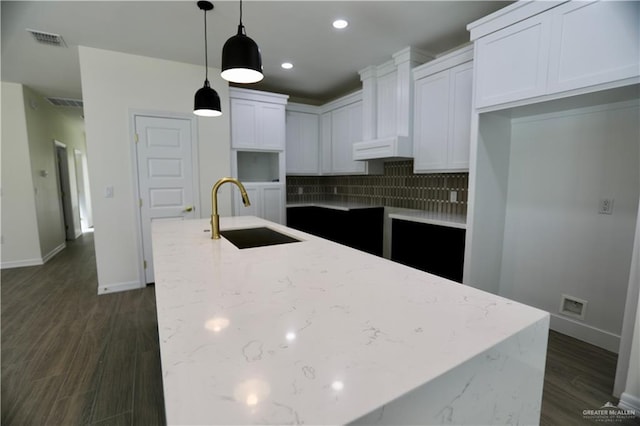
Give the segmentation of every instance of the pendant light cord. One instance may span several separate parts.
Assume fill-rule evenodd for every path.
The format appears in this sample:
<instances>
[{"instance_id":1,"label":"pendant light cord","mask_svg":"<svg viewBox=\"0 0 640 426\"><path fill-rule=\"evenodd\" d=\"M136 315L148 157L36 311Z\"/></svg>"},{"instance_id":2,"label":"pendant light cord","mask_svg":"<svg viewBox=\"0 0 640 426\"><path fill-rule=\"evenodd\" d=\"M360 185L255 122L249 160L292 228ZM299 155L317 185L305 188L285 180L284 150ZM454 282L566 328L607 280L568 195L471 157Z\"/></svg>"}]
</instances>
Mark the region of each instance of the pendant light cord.
<instances>
[{"instance_id":1,"label":"pendant light cord","mask_svg":"<svg viewBox=\"0 0 640 426\"><path fill-rule=\"evenodd\" d=\"M208 82L208 58L207 37L207 27L206 10L204 10L204 30L205 50L205 82Z\"/></svg>"},{"instance_id":2,"label":"pendant light cord","mask_svg":"<svg viewBox=\"0 0 640 426\"><path fill-rule=\"evenodd\" d=\"M238 34L240 34L241 33L246 35L246 32L244 26L242 22L243 8L242 0L240 0L240 17L239 21Z\"/></svg>"}]
</instances>

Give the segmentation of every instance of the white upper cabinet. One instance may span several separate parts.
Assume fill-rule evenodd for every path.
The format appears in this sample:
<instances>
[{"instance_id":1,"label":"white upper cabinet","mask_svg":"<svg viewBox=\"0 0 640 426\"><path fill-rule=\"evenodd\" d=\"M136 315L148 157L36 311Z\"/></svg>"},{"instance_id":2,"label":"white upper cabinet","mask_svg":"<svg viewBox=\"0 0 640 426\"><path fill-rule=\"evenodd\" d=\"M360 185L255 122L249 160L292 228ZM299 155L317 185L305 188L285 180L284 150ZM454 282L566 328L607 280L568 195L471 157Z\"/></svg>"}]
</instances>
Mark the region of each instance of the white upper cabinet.
<instances>
[{"instance_id":1,"label":"white upper cabinet","mask_svg":"<svg viewBox=\"0 0 640 426\"><path fill-rule=\"evenodd\" d=\"M287 174L298 175L317 175L320 171L319 142L320 133L319 124L320 116L315 112L308 112L298 110L305 109L303 105L295 110L289 109L296 107L292 104L287 105L286 120L286 170Z\"/></svg>"},{"instance_id":2,"label":"white upper cabinet","mask_svg":"<svg viewBox=\"0 0 640 426\"><path fill-rule=\"evenodd\" d=\"M230 88L231 120L231 138L232 148L240 149L275 150L281 151L285 149L286 132L285 127L285 107L288 96L245 89Z\"/></svg>"},{"instance_id":3,"label":"white upper cabinet","mask_svg":"<svg viewBox=\"0 0 640 426\"><path fill-rule=\"evenodd\" d=\"M332 111L331 148L332 173L340 174L365 173L365 163L353 160L353 144L362 139L362 102L358 102L353 104L342 107Z\"/></svg>"},{"instance_id":4,"label":"white upper cabinet","mask_svg":"<svg viewBox=\"0 0 640 426\"><path fill-rule=\"evenodd\" d=\"M544 100L596 91L601 89L636 83L640 74L640 1L570 1L566 2L517 2L468 26L476 46L475 59L475 108L482 108L536 98Z\"/></svg>"},{"instance_id":5,"label":"white upper cabinet","mask_svg":"<svg viewBox=\"0 0 640 426\"><path fill-rule=\"evenodd\" d=\"M363 123L364 117L362 95L362 91L358 91L330 102L320 107L320 120L319 124L320 130L320 174L327 175L381 174L383 170L383 163L374 163L353 160L353 146L355 142L363 140Z\"/></svg>"},{"instance_id":6,"label":"white upper cabinet","mask_svg":"<svg viewBox=\"0 0 640 426\"><path fill-rule=\"evenodd\" d=\"M445 171L461 171L468 170L470 141L472 82L473 78L472 45L437 59L414 69L415 87L414 148L414 172L419 173Z\"/></svg>"},{"instance_id":7,"label":"white upper cabinet","mask_svg":"<svg viewBox=\"0 0 640 426\"><path fill-rule=\"evenodd\" d=\"M476 104L478 108L541 95L545 93L548 62L550 17L539 15L477 40L476 60Z\"/></svg>"},{"instance_id":8,"label":"white upper cabinet","mask_svg":"<svg viewBox=\"0 0 640 426\"><path fill-rule=\"evenodd\" d=\"M611 1L581 2L568 3L551 10L553 19L551 52L549 60L549 91L554 92L564 91L597 84L634 77L640 74L640 1Z\"/></svg>"},{"instance_id":9,"label":"white upper cabinet","mask_svg":"<svg viewBox=\"0 0 640 426\"><path fill-rule=\"evenodd\" d=\"M332 112L326 112L320 115L320 136L321 162L320 166L322 174L330 174L332 170Z\"/></svg>"}]
</instances>

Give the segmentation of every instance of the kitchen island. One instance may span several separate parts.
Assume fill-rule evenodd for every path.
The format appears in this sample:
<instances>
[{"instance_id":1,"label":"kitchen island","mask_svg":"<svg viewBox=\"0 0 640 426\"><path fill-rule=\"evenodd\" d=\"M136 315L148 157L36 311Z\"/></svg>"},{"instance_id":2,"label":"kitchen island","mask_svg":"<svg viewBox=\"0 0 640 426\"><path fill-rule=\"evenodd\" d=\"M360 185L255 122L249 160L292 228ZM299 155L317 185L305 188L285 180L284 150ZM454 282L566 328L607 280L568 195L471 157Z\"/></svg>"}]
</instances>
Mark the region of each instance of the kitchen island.
<instances>
[{"instance_id":1,"label":"kitchen island","mask_svg":"<svg viewBox=\"0 0 640 426\"><path fill-rule=\"evenodd\" d=\"M211 241L209 219L153 222L153 237L158 323L167 424L446 424L538 424L540 412L549 318L548 313L255 217L237 217L220 219L221 231L265 226L301 241L286 244L240 249L224 238Z\"/></svg>"}]
</instances>

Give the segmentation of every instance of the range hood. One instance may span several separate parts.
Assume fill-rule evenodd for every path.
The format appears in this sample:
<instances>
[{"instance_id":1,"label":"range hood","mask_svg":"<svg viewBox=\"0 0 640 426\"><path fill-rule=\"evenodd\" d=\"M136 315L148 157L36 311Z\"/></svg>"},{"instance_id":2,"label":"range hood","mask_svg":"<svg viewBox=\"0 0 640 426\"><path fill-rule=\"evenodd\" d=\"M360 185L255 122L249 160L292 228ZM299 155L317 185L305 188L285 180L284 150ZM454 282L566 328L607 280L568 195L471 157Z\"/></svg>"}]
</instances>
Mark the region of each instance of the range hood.
<instances>
[{"instance_id":1,"label":"range hood","mask_svg":"<svg viewBox=\"0 0 640 426\"><path fill-rule=\"evenodd\" d=\"M411 47L407 47L393 55L393 59L381 65L367 67L359 72L362 83L363 113L363 140L353 144L353 160L391 160L413 158L412 134L413 130L413 79L411 73L412 68L434 58L432 55Z\"/></svg>"}]
</instances>

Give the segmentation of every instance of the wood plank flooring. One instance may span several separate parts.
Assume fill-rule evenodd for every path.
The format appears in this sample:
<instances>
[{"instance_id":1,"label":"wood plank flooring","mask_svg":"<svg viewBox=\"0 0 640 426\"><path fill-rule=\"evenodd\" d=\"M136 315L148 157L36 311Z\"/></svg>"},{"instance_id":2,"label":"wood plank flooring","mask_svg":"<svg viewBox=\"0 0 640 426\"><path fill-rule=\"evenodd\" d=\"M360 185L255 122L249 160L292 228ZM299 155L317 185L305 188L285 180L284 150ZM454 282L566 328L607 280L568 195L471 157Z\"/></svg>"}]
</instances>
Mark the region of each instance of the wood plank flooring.
<instances>
[{"instance_id":1,"label":"wood plank flooring","mask_svg":"<svg viewBox=\"0 0 640 426\"><path fill-rule=\"evenodd\" d=\"M160 425L165 423L159 348L158 343L154 288L97 296L96 268L92 234L84 234L44 266L3 270L1 275L2 317L2 366L1 425Z\"/></svg>"},{"instance_id":2,"label":"wood plank flooring","mask_svg":"<svg viewBox=\"0 0 640 426\"><path fill-rule=\"evenodd\" d=\"M92 234L84 234L80 239L68 243L67 248L43 266L2 270L1 275L1 402L2 406L0 424L8 425L164 425L165 421L154 290L153 286L140 290L97 296L96 268ZM541 421L543 425L570 425L599 424L581 416L584 409L598 409L607 402L618 403L611 395L617 356L612 353L552 331L549 340ZM625 421L625 425L640 425L640 419Z\"/></svg>"}]
</instances>

